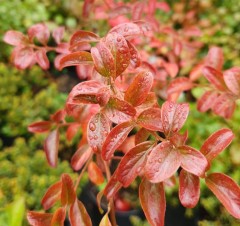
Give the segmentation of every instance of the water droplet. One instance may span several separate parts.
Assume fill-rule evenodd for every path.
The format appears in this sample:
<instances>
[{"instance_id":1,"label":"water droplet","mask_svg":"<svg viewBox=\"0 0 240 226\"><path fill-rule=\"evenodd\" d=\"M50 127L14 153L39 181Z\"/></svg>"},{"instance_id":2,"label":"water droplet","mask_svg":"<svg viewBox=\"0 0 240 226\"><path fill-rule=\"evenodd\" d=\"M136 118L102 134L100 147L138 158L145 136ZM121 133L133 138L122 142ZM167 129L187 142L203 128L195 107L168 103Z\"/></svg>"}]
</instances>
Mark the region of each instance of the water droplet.
<instances>
[{"instance_id":1,"label":"water droplet","mask_svg":"<svg viewBox=\"0 0 240 226\"><path fill-rule=\"evenodd\" d=\"M125 28L124 28L125 33L126 32L130 29L126 26Z\"/></svg>"},{"instance_id":2,"label":"water droplet","mask_svg":"<svg viewBox=\"0 0 240 226\"><path fill-rule=\"evenodd\" d=\"M94 135L94 140L97 140L98 139L97 135Z\"/></svg>"},{"instance_id":3,"label":"water droplet","mask_svg":"<svg viewBox=\"0 0 240 226\"><path fill-rule=\"evenodd\" d=\"M96 127L96 125L92 122L90 122L89 127L89 128L91 131L95 131Z\"/></svg>"},{"instance_id":4,"label":"water droplet","mask_svg":"<svg viewBox=\"0 0 240 226\"><path fill-rule=\"evenodd\" d=\"M163 159L162 161L162 158L159 158L158 161L160 163L162 163Z\"/></svg>"},{"instance_id":5,"label":"water droplet","mask_svg":"<svg viewBox=\"0 0 240 226\"><path fill-rule=\"evenodd\" d=\"M121 37L117 37L117 41L120 42L122 40Z\"/></svg>"}]
</instances>

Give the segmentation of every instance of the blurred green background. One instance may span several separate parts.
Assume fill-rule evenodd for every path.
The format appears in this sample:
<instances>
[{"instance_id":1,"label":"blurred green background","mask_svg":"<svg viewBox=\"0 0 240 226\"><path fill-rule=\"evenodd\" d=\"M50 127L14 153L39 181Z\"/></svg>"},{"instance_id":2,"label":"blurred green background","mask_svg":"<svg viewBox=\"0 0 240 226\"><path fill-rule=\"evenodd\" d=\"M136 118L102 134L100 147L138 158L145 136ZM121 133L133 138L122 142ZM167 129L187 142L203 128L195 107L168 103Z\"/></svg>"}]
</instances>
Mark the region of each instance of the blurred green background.
<instances>
[{"instance_id":1,"label":"blurred green background","mask_svg":"<svg viewBox=\"0 0 240 226\"><path fill-rule=\"evenodd\" d=\"M76 30L82 28L94 31L104 35L109 27L106 21L85 21L81 15L83 0L13 0L9 1L0 0L0 108L0 226L27 226L25 216L27 209L41 210L40 201L47 188L53 183L59 180L60 176L63 172L71 174L73 178L76 177L70 166L67 158L68 154L62 154L58 167L54 169L48 166L42 147L45 135L32 135L27 130L27 126L34 121L47 120L50 114L63 107L68 94L61 91L69 80L67 79L60 80L59 73L52 75L56 70L52 69L47 72L42 71L39 67L35 66L28 70L20 71L14 68L9 61L12 47L2 41L3 34L10 29L25 32L29 26L39 22L45 22L51 28L59 26L66 26L65 40L69 40L70 35ZM199 39L203 45L198 55L200 61L206 54L209 47L215 45L222 47L225 59L225 67L240 66L240 1L236 0L221 1L217 0L179 0L167 0L171 10L168 12L156 11L156 19L165 23L180 27L186 23L185 13L194 10L196 14L192 23L201 29L202 35ZM231 146L215 160L212 171L226 173L240 183L240 152L239 145L240 135L239 131L240 119L239 105L232 119L226 120L214 115L210 112L200 114L196 109L196 104L193 100L190 106L191 112L184 129L189 129L189 144L198 149L206 138L212 133L220 128L225 127L232 129L236 136ZM198 209L199 226L238 226L240 222L231 217L206 188L203 183L201 189L202 194ZM169 189L167 193L168 205L178 206L179 202L176 189ZM68 151L72 152L70 143L65 140L62 134L60 152ZM132 220L134 226L149 225L134 216ZM185 213L186 217L192 217L196 212L188 209ZM193 90L193 96L198 98L201 94L198 90Z\"/></svg>"}]
</instances>

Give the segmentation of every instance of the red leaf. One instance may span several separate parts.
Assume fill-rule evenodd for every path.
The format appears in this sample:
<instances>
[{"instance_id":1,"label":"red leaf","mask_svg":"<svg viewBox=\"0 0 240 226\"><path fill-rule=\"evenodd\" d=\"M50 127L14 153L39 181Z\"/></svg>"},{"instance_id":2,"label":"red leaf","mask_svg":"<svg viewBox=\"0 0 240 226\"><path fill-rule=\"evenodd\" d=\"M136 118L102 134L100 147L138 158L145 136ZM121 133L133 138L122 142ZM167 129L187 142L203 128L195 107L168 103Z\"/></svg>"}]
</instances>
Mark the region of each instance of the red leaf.
<instances>
[{"instance_id":1,"label":"red leaf","mask_svg":"<svg viewBox=\"0 0 240 226\"><path fill-rule=\"evenodd\" d=\"M147 152L148 154L150 148L152 147L153 143L149 141L139 144L127 152L120 162L118 166L117 176L119 180L123 185L124 187L128 187L136 177L142 173L143 173L147 158Z\"/></svg>"},{"instance_id":2,"label":"red leaf","mask_svg":"<svg viewBox=\"0 0 240 226\"><path fill-rule=\"evenodd\" d=\"M116 75L110 75L114 78L115 78L120 75L125 71L128 66L130 62L130 53L128 45L124 37L116 33L111 33L109 34L108 34L105 40L105 43L106 45L110 50L114 58L114 62L116 70Z\"/></svg>"},{"instance_id":3,"label":"red leaf","mask_svg":"<svg viewBox=\"0 0 240 226\"><path fill-rule=\"evenodd\" d=\"M210 136L208 138L204 143L201 148L200 150L201 152L206 158L209 162L209 163L220 153L231 143L234 137L234 135L230 129L229 129L224 128L217 131Z\"/></svg>"},{"instance_id":4,"label":"red leaf","mask_svg":"<svg viewBox=\"0 0 240 226\"><path fill-rule=\"evenodd\" d=\"M146 180L142 180L142 181L139 188L139 192L140 202L143 209L145 215L149 223L153 226L164 226L164 222L166 207L166 202L164 188L162 183L153 184Z\"/></svg>"},{"instance_id":5,"label":"red leaf","mask_svg":"<svg viewBox=\"0 0 240 226\"><path fill-rule=\"evenodd\" d=\"M39 121L41 122L36 122L29 125L28 127L28 131L34 133L43 133L48 132L51 128L52 122L48 121Z\"/></svg>"},{"instance_id":6,"label":"red leaf","mask_svg":"<svg viewBox=\"0 0 240 226\"><path fill-rule=\"evenodd\" d=\"M131 8L130 7L125 5L120 5L122 6L118 6L113 9L112 8L109 14L109 16L111 19L117 17L131 12Z\"/></svg>"},{"instance_id":7,"label":"red leaf","mask_svg":"<svg viewBox=\"0 0 240 226\"><path fill-rule=\"evenodd\" d=\"M163 131L163 129L161 119L161 110L158 108L149 108L144 111L138 116L137 123L138 124L143 127L150 130L157 131Z\"/></svg>"},{"instance_id":8,"label":"red leaf","mask_svg":"<svg viewBox=\"0 0 240 226\"><path fill-rule=\"evenodd\" d=\"M72 36L70 40L70 44L71 46L77 44L75 43L84 42L96 42L100 40L99 36L97 34L87 31L82 30L75 32Z\"/></svg>"},{"instance_id":9,"label":"red leaf","mask_svg":"<svg viewBox=\"0 0 240 226\"><path fill-rule=\"evenodd\" d=\"M207 160L202 153L189 146L183 145L185 146L180 147L179 150L181 153L181 167L187 171L197 176L204 176L204 174L208 165L208 161Z\"/></svg>"},{"instance_id":10,"label":"red leaf","mask_svg":"<svg viewBox=\"0 0 240 226\"><path fill-rule=\"evenodd\" d=\"M211 47L209 51L205 61L207 63L205 63L206 65L211 67L217 70L221 71L224 61L223 53L221 49L222 48L216 47Z\"/></svg>"},{"instance_id":11,"label":"red leaf","mask_svg":"<svg viewBox=\"0 0 240 226\"><path fill-rule=\"evenodd\" d=\"M84 3L82 9L82 17L84 18L88 18L94 2L94 0L84 0Z\"/></svg>"},{"instance_id":12,"label":"red leaf","mask_svg":"<svg viewBox=\"0 0 240 226\"><path fill-rule=\"evenodd\" d=\"M112 54L108 48L107 47L105 43L101 42L99 43L98 43L96 47L92 47L91 52L92 57L94 62L94 66L97 72L103 76L106 77L111 77L111 75L114 79L116 76L116 67L114 58Z\"/></svg>"},{"instance_id":13,"label":"red leaf","mask_svg":"<svg viewBox=\"0 0 240 226\"><path fill-rule=\"evenodd\" d=\"M36 24L32 26L28 29L28 35L30 40L31 40L32 42L35 37L41 44L46 45L50 36L50 32L47 26L44 24L38 23L40 24Z\"/></svg>"},{"instance_id":14,"label":"red leaf","mask_svg":"<svg viewBox=\"0 0 240 226\"><path fill-rule=\"evenodd\" d=\"M99 168L95 162L90 162L90 164L88 166L88 176L91 182L97 185L99 185L103 183L104 181L104 177L100 168Z\"/></svg>"},{"instance_id":15,"label":"red leaf","mask_svg":"<svg viewBox=\"0 0 240 226\"><path fill-rule=\"evenodd\" d=\"M83 145L85 146L80 147L74 154L72 157L71 161L71 165L75 171L77 171L81 169L86 162L90 157L92 153L92 149L87 145Z\"/></svg>"},{"instance_id":16,"label":"red leaf","mask_svg":"<svg viewBox=\"0 0 240 226\"><path fill-rule=\"evenodd\" d=\"M62 58L61 57L60 64L60 69L65 68L63 67L74 66L81 64L91 64L93 60L91 54L89 52L81 51L77 51L79 52L74 52L67 55Z\"/></svg>"},{"instance_id":17,"label":"red leaf","mask_svg":"<svg viewBox=\"0 0 240 226\"><path fill-rule=\"evenodd\" d=\"M3 41L9 44L14 46L25 45L27 44L28 40L26 36L20 32L18 31L10 30L8 31L4 34Z\"/></svg>"},{"instance_id":18,"label":"red leaf","mask_svg":"<svg viewBox=\"0 0 240 226\"><path fill-rule=\"evenodd\" d=\"M125 122L123 123L122 123L113 128L108 135L103 145L102 150L102 156L105 161L110 160L115 151L124 141L132 129L133 129L134 125L132 122Z\"/></svg>"},{"instance_id":19,"label":"red leaf","mask_svg":"<svg viewBox=\"0 0 240 226\"><path fill-rule=\"evenodd\" d=\"M108 119L105 115L101 113L97 113L96 115L92 116L88 123L87 133L88 143L94 152L101 152L103 143L105 140L110 131L110 123Z\"/></svg>"},{"instance_id":20,"label":"red leaf","mask_svg":"<svg viewBox=\"0 0 240 226\"><path fill-rule=\"evenodd\" d=\"M13 50L12 54L13 62L16 67L20 69L26 69L28 67L32 66L33 63L35 59L35 57L33 49L28 47L17 47Z\"/></svg>"},{"instance_id":21,"label":"red leaf","mask_svg":"<svg viewBox=\"0 0 240 226\"><path fill-rule=\"evenodd\" d=\"M64 226L64 222L66 215L66 211L64 207L59 207L61 208L58 208L55 212L51 221L51 226Z\"/></svg>"},{"instance_id":22,"label":"red leaf","mask_svg":"<svg viewBox=\"0 0 240 226\"><path fill-rule=\"evenodd\" d=\"M66 133L66 137L68 141L71 141L77 133L78 132L80 128L80 124L76 123L72 123L74 124L70 124L67 129Z\"/></svg>"},{"instance_id":23,"label":"red leaf","mask_svg":"<svg viewBox=\"0 0 240 226\"><path fill-rule=\"evenodd\" d=\"M50 66L48 58L46 54L46 50L44 49L39 49L41 50L37 50L35 53L36 60L40 67L45 70L49 69L49 65Z\"/></svg>"},{"instance_id":24,"label":"red leaf","mask_svg":"<svg viewBox=\"0 0 240 226\"><path fill-rule=\"evenodd\" d=\"M69 47L69 51L73 52L84 51L89 51L91 49L91 45L87 42L79 42Z\"/></svg>"},{"instance_id":25,"label":"red leaf","mask_svg":"<svg viewBox=\"0 0 240 226\"><path fill-rule=\"evenodd\" d=\"M204 66L206 67L203 67L202 72L203 74L210 83L214 85L218 90L223 91L227 88L226 87L223 79L223 74L219 71L211 67L207 66Z\"/></svg>"},{"instance_id":26,"label":"red leaf","mask_svg":"<svg viewBox=\"0 0 240 226\"><path fill-rule=\"evenodd\" d=\"M174 63L164 62L163 61L163 65L168 74L173 78L177 76L175 75L177 75L179 70L178 65Z\"/></svg>"},{"instance_id":27,"label":"red leaf","mask_svg":"<svg viewBox=\"0 0 240 226\"><path fill-rule=\"evenodd\" d=\"M161 112L161 116L162 124L165 135L167 135L167 136L172 133L177 132L181 129L185 122L187 118L189 112L189 108L188 104L182 103L183 104L178 104L170 101L166 101L162 106Z\"/></svg>"},{"instance_id":28,"label":"red leaf","mask_svg":"<svg viewBox=\"0 0 240 226\"><path fill-rule=\"evenodd\" d=\"M59 137L59 133L58 129L56 129L49 133L49 134L44 143L44 148L48 162L50 166L55 167L57 166L58 155Z\"/></svg>"},{"instance_id":29,"label":"red leaf","mask_svg":"<svg viewBox=\"0 0 240 226\"><path fill-rule=\"evenodd\" d=\"M59 27L53 30L52 35L54 39L57 44L60 44L64 34L65 29L62 25L61 27Z\"/></svg>"},{"instance_id":30,"label":"red leaf","mask_svg":"<svg viewBox=\"0 0 240 226\"><path fill-rule=\"evenodd\" d=\"M130 53L130 62L133 68L135 68L139 67L141 63L141 59L140 54L134 45L132 44L128 41L127 42Z\"/></svg>"},{"instance_id":31,"label":"red leaf","mask_svg":"<svg viewBox=\"0 0 240 226\"><path fill-rule=\"evenodd\" d=\"M112 226L112 225L108 217L108 213L106 213L102 219L99 225L100 226Z\"/></svg>"},{"instance_id":32,"label":"red leaf","mask_svg":"<svg viewBox=\"0 0 240 226\"><path fill-rule=\"evenodd\" d=\"M61 196L62 182L60 181L50 186L44 195L42 199L41 203L44 209L47 210L53 206L59 199L60 201Z\"/></svg>"},{"instance_id":33,"label":"red leaf","mask_svg":"<svg viewBox=\"0 0 240 226\"><path fill-rule=\"evenodd\" d=\"M64 109L61 109L55 112L55 113L51 115L51 120L55 122L55 123L59 123L63 121L66 115L66 113Z\"/></svg>"},{"instance_id":34,"label":"red leaf","mask_svg":"<svg viewBox=\"0 0 240 226\"><path fill-rule=\"evenodd\" d=\"M181 92L189 90L193 88L194 86L194 85L190 79L185 77L181 77L177 78L170 83L167 89L168 96L169 95L173 93L181 93Z\"/></svg>"},{"instance_id":35,"label":"red leaf","mask_svg":"<svg viewBox=\"0 0 240 226\"><path fill-rule=\"evenodd\" d=\"M224 206L230 214L236 218L240 219L240 188L235 181L234 181L229 177L226 175L219 173L211 173L206 179L206 184L208 187L214 194Z\"/></svg>"},{"instance_id":36,"label":"red leaf","mask_svg":"<svg viewBox=\"0 0 240 226\"><path fill-rule=\"evenodd\" d=\"M76 193L75 191L73 182L71 178L68 174L62 174L61 178L62 184L61 198L61 202L63 206L65 205L69 205L73 204L76 198Z\"/></svg>"},{"instance_id":37,"label":"red leaf","mask_svg":"<svg viewBox=\"0 0 240 226\"><path fill-rule=\"evenodd\" d=\"M27 214L27 219L30 225L35 226L42 226L51 225L51 220L53 216L53 214L49 213L40 213L33 211L28 211Z\"/></svg>"},{"instance_id":38,"label":"red leaf","mask_svg":"<svg viewBox=\"0 0 240 226\"><path fill-rule=\"evenodd\" d=\"M164 141L153 148L148 157L146 166L145 167L145 172L146 176L151 182L156 183L161 182L168 178L169 178L176 172L179 167L181 163L181 160L180 155L177 149L174 149L173 145L168 141Z\"/></svg>"},{"instance_id":39,"label":"red leaf","mask_svg":"<svg viewBox=\"0 0 240 226\"><path fill-rule=\"evenodd\" d=\"M79 79L82 80L86 80L90 79L92 75L90 74L92 74L93 66L91 65L78 65L76 68L77 74Z\"/></svg>"},{"instance_id":40,"label":"red leaf","mask_svg":"<svg viewBox=\"0 0 240 226\"><path fill-rule=\"evenodd\" d=\"M169 138L169 140L175 147L179 147L184 145L188 137L188 132L187 130L184 134L174 133L172 137Z\"/></svg>"},{"instance_id":41,"label":"red leaf","mask_svg":"<svg viewBox=\"0 0 240 226\"><path fill-rule=\"evenodd\" d=\"M125 93L124 99L128 102L135 106L141 105L146 99L148 92L150 91L153 84L153 77L152 73L145 71L144 72L140 72L136 77L135 76L132 82L128 88Z\"/></svg>"},{"instance_id":42,"label":"red leaf","mask_svg":"<svg viewBox=\"0 0 240 226\"><path fill-rule=\"evenodd\" d=\"M197 107L198 111L203 112L205 112L213 107L216 100L218 96L218 93L214 91L207 91L207 93L206 91L198 101L197 103Z\"/></svg>"},{"instance_id":43,"label":"red leaf","mask_svg":"<svg viewBox=\"0 0 240 226\"><path fill-rule=\"evenodd\" d=\"M189 77L191 81L195 81L200 77L202 76L202 71L204 64L202 63L200 63L195 66L193 68L190 73Z\"/></svg>"},{"instance_id":44,"label":"red leaf","mask_svg":"<svg viewBox=\"0 0 240 226\"><path fill-rule=\"evenodd\" d=\"M92 226L91 218L89 216L83 204L79 200L75 199L75 202L70 206L69 213L69 218L71 226L80 226L78 225L85 226Z\"/></svg>"},{"instance_id":45,"label":"red leaf","mask_svg":"<svg viewBox=\"0 0 240 226\"><path fill-rule=\"evenodd\" d=\"M179 198L182 205L187 208L192 208L196 206L199 200L200 194L200 182L199 177L192 174L182 169L179 176Z\"/></svg>"},{"instance_id":46,"label":"red leaf","mask_svg":"<svg viewBox=\"0 0 240 226\"><path fill-rule=\"evenodd\" d=\"M230 91L234 93L236 95L240 95L240 67L234 67L228 70L224 71L223 76L225 83Z\"/></svg>"},{"instance_id":47,"label":"red leaf","mask_svg":"<svg viewBox=\"0 0 240 226\"><path fill-rule=\"evenodd\" d=\"M217 97L212 108L212 109L214 113L223 117L227 119L227 118L231 118L233 114L236 107L235 99L236 98L231 95L227 93L222 93L221 95Z\"/></svg>"},{"instance_id":48,"label":"red leaf","mask_svg":"<svg viewBox=\"0 0 240 226\"><path fill-rule=\"evenodd\" d=\"M141 128L135 135L135 145L136 145L143 142L147 140L150 135L150 134L145 128Z\"/></svg>"}]
</instances>

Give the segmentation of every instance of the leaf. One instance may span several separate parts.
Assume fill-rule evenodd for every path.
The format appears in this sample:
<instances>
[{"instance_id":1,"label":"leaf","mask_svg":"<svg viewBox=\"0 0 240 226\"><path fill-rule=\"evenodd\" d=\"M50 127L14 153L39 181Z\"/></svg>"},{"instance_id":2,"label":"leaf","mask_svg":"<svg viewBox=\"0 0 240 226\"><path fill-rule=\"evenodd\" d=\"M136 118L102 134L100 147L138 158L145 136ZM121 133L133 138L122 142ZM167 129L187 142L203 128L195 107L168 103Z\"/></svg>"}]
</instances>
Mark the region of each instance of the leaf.
<instances>
[{"instance_id":1,"label":"leaf","mask_svg":"<svg viewBox=\"0 0 240 226\"><path fill-rule=\"evenodd\" d=\"M66 137L69 142L72 141L72 140L78 132L80 129L80 124L76 123L73 123L69 125L66 132Z\"/></svg>"},{"instance_id":2,"label":"leaf","mask_svg":"<svg viewBox=\"0 0 240 226\"><path fill-rule=\"evenodd\" d=\"M133 129L134 125L131 121L129 122L124 122L118 125L111 130L106 139L103 145L102 150L102 156L105 161L106 161L110 160L115 151L124 141L127 137L131 130Z\"/></svg>"},{"instance_id":3,"label":"leaf","mask_svg":"<svg viewBox=\"0 0 240 226\"><path fill-rule=\"evenodd\" d=\"M48 121L39 121L41 122L36 122L29 125L28 127L28 131L34 133L43 133L48 132L51 128L52 122Z\"/></svg>"},{"instance_id":4,"label":"leaf","mask_svg":"<svg viewBox=\"0 0 240 226\"><path fill-rule=\"evenodd\" d=\"M214 113L223 117L227 119L232 117L233 114L236 107L235 99L236 98L231 95L227 93L222 93L221 95L217 97L212 108L212 109Z\"/></svg>"},{"instance_id":5,"label":"leaf","mask_svg":"<svg viewBox=\"0 0 240 226\"><path fill-rule=\"evenodd\" d=\"M201 97L198 101L197 103L197 107L198 111L203 112L205 112L213 107L216 100L218 96L218 93L214 91L206 91Z\"/></svg>"},{"instance_id":6,"label":"leaf","mask_svg":"<svg viewBox=\"0 0 240 226\"><path fill-rule=\"evenodd\" d=\"M129 86L125 93L124 99L128 102L134 106L137 106L142 104L146 99L147 95L151 89L151 88L153 84L153 77L152 73L146 71L142 71L144 72L140 72L136 77L135 76L132 82Z\"/></svg>"},{"instance_id":7,"label":"leaf","mask_svg":"<svg viewBox=\"0 0 240 226\"><path fill-rule=\"evenodd\" d=\"M137 119L137 124L138 124L143 127L149 130L156 131L163 131L163 129L161 119L161 110L158 108L148 108L139 115Z\"/></svg>"},{"instance_id":8,"label":"leaf","mask_svg":"<svg viewBox=\"0 0 240 226\"><path fill-rule=\"evenodd\" d=\"M65 109L61 109L55 112L55 113L51 115L51 120L55 122L56 123L58 123L63 122L66 115L66 113Z\"/></svg>"},{"instance_id":9,"label":"leaf","mask_svg":"<svg viewBox=\"0 0 240 226\"><path fill-rule=\"evenodd\" d=\"M192 208L196 206L199 200L200 194L200 182L199 177L186 171L182 169L179 176L179 198L182 205L187 208Z\"/></svg>"},{"instance_id":10,"label":"leaf","mask_svg":"<svg viewBox=\"0 0 240 226\"><path fill-rule=\"evenodd\" d=\"M169 95L175 93L180 93L184 91L191 90L194 86L193 82L188 78L184 77L181 77L174 79L169 85L167 89L168 96Z\"/></svg>"},{"instance_id":11,"label":"leaf","mask_svg":"<svg viewBox=\"0 0 240 226\"><path fill-rule=\"evenodd\" d=\"M100 168L99 168L95 162L90 162L90 164L88 166L88 176L91 182L97 185L99 185L103 183L104 181L104 177Z\"/></svg>"},{"instance_id":12,"label":"leaf","mask_svg":"<svg viewBox=\"0 0 240 226\"><path fill-rule=\"evenodd\" d=\"M169 74L171 78L175 78L179 71L178 65L174 63L167 62L163 62L163 66L167 72Z\"/></svg>"},{"instance_id":13,"label":"leaf","mask_svg":"<svg viewBox=\"0 0 240 226\"><path fill-rule=\"evenodd\" d=\"M16 46L22 45L26 45L28 41L27 37L22 33L18 31L12 30L7 31L4 35L3 40L3 41L11 45Z\"/></svg>"},{"instance_id":14,"label":"leaf","mask_svg":"<svg viewBox=\"0 0 240 226\"><path fill-rule=\"evenodd\" d=\"M41 50L37 50L35 53L35 57L37 62L41 68L45 70L49 69L49 65L50 66L48 58L46 54L46 50L44 49L39 49Z\"/></svg>"},{"instance_id":15,"label":"leaf","mask_svg":"<svg viewBox=\"0 0 240 226\"><path fill-rule=\"evenodd\" d=\"M41 23L37 23L39 24L36 24L32 26L28 29L28 35L30 40L31 40L32 42L35 37L41 44L46 45L50 36L50 32L48 28L45 24Z\"/></svg>"},{"instance_id":16,"label":"leaf","mask_svg":"<svg viewBox=\"0 0 240 226\"><path fill-rule=\"evenodd\" d=\"M191 81L195 81L202 76L202 69L204 65L204 63L200 62L202 63L200 63L193 67L193 68L190 73L189 77Z\"/></svg>"},{"instance_id":17,"label":"leaf","mask_svg":"<svg viewBox=\"0 0 240 226\"><path fill-rule=\"evenodd\" d=\"M105 42L104 42L106 45L110 50L113 56L116 70L116 75L110 75L114 78L115 78L120 75L125 71L128 66L130 62L130 53L128 45L124 37L119 34L115 33L109 33L106 37Z\"/></svg>"},{"instance_id":18,"label":"leaf","mask_svg":"<svg viewBox=\"0 0 240 226\"><path fill-rule=\"evenodd\" d=\"M226 89L225 83L223 79L223 75L222 72L219 71L211 67L207 66L205 66L204 68L203 66L202 72L205 77L212 85L218 89L218 90L223 91Z\"/></svg>"},{"instance_id":19,"label":"leaf","mask_svg":"<svg viewBox=\"0 0 240 226\"><path fill-rule=\"evenodd\" d=\"M85 226L92 226L91 218L89 216L82 202L81 202L77 199L75 199L75 202L70 206L69 213L69 218L71 226L80 226L78 225Z\"/></svg>"},{"instance_id":20,"label":"leaf","mask_svg":"<svg viewBox=\"0 0 240 226\"><path fill-rule=\"evenodd\" d=\"M108 213L106 213L102 219L99 225L100 226L112 226L112 225L108 217Z\"/></svg>"},{"instance_id":21,"label":"leaf","mask_svg":"<svg viewBox=\"0 0 240 226\"><path fill-rule=\"evenodd\" d=\"M208 165L208 162L204 155L200 152L189 146L185 145L183 146L178 148L181 153L181 167L187 171L197 176L204 176L206 170Z\"/></svg>"},{"instance_id":22,"label":"leaf","mask_svg":"<svg viewBox=\"0 0 240 226\"><path fill-rule=\"evenodd\" d=\"M211 67L217 70L221 71L221 70L223 66L224 61L223 52L221 48L217 47L211 47L206 58L205 63L206 65Z\"/></svg>"},{"instance_id":23,"label":"leaf","mask_svg":"<svg viewBox=\"0 0 240 226\"><path fill-rule=\"evenodd\" d=\"M76 193L75 191L73 182L71 178L68 174L62 174L61 178L62 184L61 198L61 202L63 206L65 205L69 205L73 204L76 198Z\"/></svg>"},{"instance_id":24,"label":"leaf","mask_svg":"<svg viewBox=\"0 0 240 226\"><path fill-rule=\"evenodd\" d=\"M145 168L145 174L148 179L153 183L158 183L164 181L164 180L169 178L176 172L179 167L181 163L181 160L180 155L177 149L174 149L173 145L168 141L164 141L153 148L148 157L147 162Z\"/></svg>"},{"instance_id":25,"label":"leaf","mask_svg":"<svg viewBox=\"0 0 240 226\"><path fill-rule=\"evenodd\" d=\"M53 214L49 213L40 213L33 211L28 211L27 214L27 219L30 225L35 226L42 226L51 225L51 220L53 216Z\"/></svg>"},{"instance_id":26,"label":"leaf","mask_svg":"<svg viewBox=\"0 0 240 226\"><path fill-rule=\"evenodd\" d=\"M162 124L165 135L167 135L167 136L173 132L173 133L177 132L181 129L185 122L187 118L189 112L189 108L188 104L185 103L179 104L176 103L171 101L167 101L162 105L161 112L161 116Z\"/></svg>"},{"instance_id":27,"label":"leaf","mask_svg":"<svg viewBox=\"0 0 240 226\"><path fill-rule=\"evenodd\" d=\"M92 64L93 61L92 56L89 52L83 51L77 51L79 52L75 52L68 54L61 58L60 63L60 70L65 67L71 66L75 66L81 64Z\"/></svg>"},{"instance_id":28,"label":"leaf","mask_svg":"<svg viewBox=\"0 0 240 226\"><path fill-rule=\"evenodd\" d=\"M92 149L87 145L83 145L85 146L82 146L76 151L72 157L71 161L71 165L75 171L77 171L81 169L86 162L90 157L92 153Z\"/></svg>"},{"instance_id":29,"label":"leaf","mask_svg":"<svg viewBox=\"0 0 240 226\"><path fill-rule=\"evenodd\" d=\"M135 135L135 145L136 145L143 142L147 140L150 135L149 131L144 128L141 128Z\"/></svg>"},{"instance_id":30,"label":"leaf","mask_svg":"<svg viewBox=\"0 0 240 226\"><path fill-rule=\"evenodd\" d=\"M69 51L72 52L85 51L89 51L91 49L91 45L87 42L79 42L69 47Z\"/></svg>"},{"instance_id":31,"label":"leaf","mask_svg":"<svg viewBox=\"0 0 240 226\"><path fill-rule=\"evenodd\" d=\"M209 175L205 179L207 187L214 193L214 194L224 206L231 215L238 219L240 219L240 188L237 184L233 179L226 175L219 173L213 173Z\"/></svg>"},{"instance_id":32,"label":"leaf","mask_svg":"<svg viewBox=\"0 0 240 226\"><path fill-rule=\"evenodd\" d=\"M70 40L70 44L71 46L77 44L75 43L84 42L96 42L100 40L99 36L96 34L89 31L80 30L80 31L75 32L72 36Z\"/></svg>"},{"instance_id":33,"label":"leaf","mask_svg":"<svg viewBox=\"0 0 240 226\"><path fill-rule=\"evenodd\" d=\"M230 69L223 72L223 76L225 83L230 91L234 93L236 95L240 95L240 67L234 67Z\"/></svg>"},{"instance_id":34,"label":"leaf","mask_svg":"<svg viewBox=\"0 0 240 226\"><path fill-rule=\"evenodd\" d=\"M103 143L105 140L110 131L110 123L107 117L102 113L98 113L91 117L91 118L88 123L87 131L87 135L88 143L94 152L101 152Z\"/></svg>"},{"instance_id":35,"label":"leaf","mask_svg":"<svg viewBox=\"0 0 240 226\"><path fill-rule=\"evenodd\" d=\"M51 226L64 226L64 222L66 215L66 211L64 207L61 207L57 209L54 214L51 221Z\"/></svg>"},{"instance_id":36,"label":"leaf","mask_svg":"<svg viewBox=\"0 0 240 226\"><path fill-rule=\"evenodd\" d=\"M57 28L53 30L52 35L54 39L57 44L60 44L64 34L65 28L62 26L58 27Z\"/></svg>"},{"instance_id":37,"label":"leaf","mask_svg":"<svg viewBox=\"0 0 240 226\"><path fill-rule=\"evenodd\" d=\"M207 138L207 139L202 146L200 150L201 152L206 158L209 162L209 163L220 153L226 148L227 148L232 141L234 137L234 136L233 132L230 129L224 128L217 131Z\"/></svg>"},{"instance_id":38,"label":"leaf","mask_svg":"<svg viewBox=\"0 0 240 226\"><path fill-rule=\"evenodd\" d=\"M28 47L16 47L13 51L11 57L13 58L13 62L15 66L19 69L26 69L26 68L31 66L34 63L35 57L33 49Z\"/></svg>"},{"instance_id":39,"label":"leaf","mask_svg":"<svg viewBox=\"0 0 240 226\"><path fill-rule=\"evenodd\" d=\"M44 195L42 199L41 203L44 209L47 210L51 208L59 199L60 201L61 196L62 182L60 181L58 182L57 182L50 186Z\"/></svg>"},{"instance_id":40,"label":"leaf","mask_svg":"<svg viewBox=\"0 0 240 226\"><path fill-rule=\"evenodd\" d=\"M140 202L143 209L145 215L149 223L153 226L164 226L164 222L166 207L166 203L165 194L164 190L163 183L159 183L155 184L151 183L145 179L146 180L142 180L142 181L139 188L139 192Z\"/></svg>"},{"instance_id":41,"label":"leaf","mask_svg":"<svg viewBox=\"0 0 240 226\"><path fill-rule=\"evenodd\" d=\"M96 47L92 47L91 51L91 55L93 59L94 65L95 70L100 74L105 77L111 77L115 78L116 76L116 69L115 60L112 54L108 48L107 47L105 43L101 42L97 44Z\"/></svg>"},{"instance_id":42,"label":"leaf","mask_svg":"<svg viewBox=\"0 0 240 226\"><path fill-rule=\"evenodd\" d=\"M134 69L135 68L136 68L140 66L141 64L141 59L140 54L136 48L132 43L127 40L126 40L127 42L130 54L130 63Z\"/></svg>"},{"instance_id":43,"label":"leaf","mask_svg":"<svg viewBox=\"0 0 240 226\"><path fill-rule=\"evenodd\" d=\"M48 136L45 140L44 144L44 148L48 162L50 166L55 167L57 166L58 155L59 137L59 133L58 129L54 129L56 130L51 131Z\"/></svg>"},{"instance_id":44,"label":"leaf","mask_svg":"<svg viewBox=\"0 0 240 226\"><path fill-rule=\"evenodd\" d=\"M153 143L149 141L139 144L127 152L119 163L117 172L117 176L119 180L123 185L124 187L128 187L136 177L142 173L146 164L147 157L146 154L151 147L152 147Z\"/></svg>"},{"instance_id":45,"label":"leaf","mask_svg":"<svg viewBox=\"0 0 240 226\"><path fill-rule=\"evenodd\" d=\"M83 4L82 11L82 17L84 18L88 18L91 10L92 10L93 5L94 1L95 0L85 0Z\"/></svg>"}]
</instances>

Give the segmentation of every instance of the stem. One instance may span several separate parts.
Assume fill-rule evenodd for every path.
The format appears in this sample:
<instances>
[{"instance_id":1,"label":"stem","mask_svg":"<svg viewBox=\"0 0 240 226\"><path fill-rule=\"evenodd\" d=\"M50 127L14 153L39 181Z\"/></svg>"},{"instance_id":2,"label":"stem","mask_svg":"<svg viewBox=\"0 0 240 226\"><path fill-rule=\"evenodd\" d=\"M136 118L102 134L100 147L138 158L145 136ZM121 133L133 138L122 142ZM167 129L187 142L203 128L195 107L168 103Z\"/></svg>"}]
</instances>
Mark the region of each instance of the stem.
<instances>
[{"instance_id":1,"label":"stem","mask_svg":"<svg viewBox=\"0 0 240 226\"><path fill-rule=\"evenodd\" d=\"M110 213L110 218L112 225L113 226L117 226L116 218L115 213L115 209L113 199L112 197L109 201ZM109 181L110 181L111 175L111 173L108 165L106 161L104 161L104 165L106 173L107 179Z\"/></svg>"}]
</instances>

